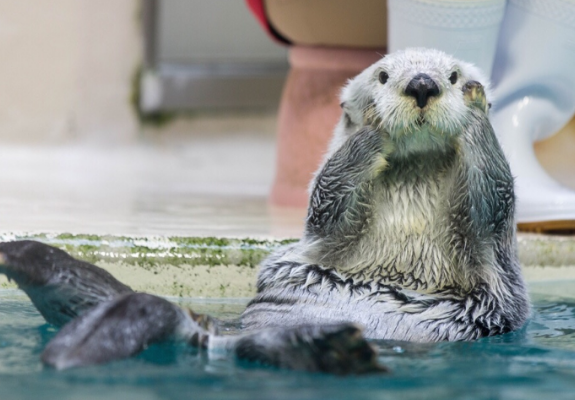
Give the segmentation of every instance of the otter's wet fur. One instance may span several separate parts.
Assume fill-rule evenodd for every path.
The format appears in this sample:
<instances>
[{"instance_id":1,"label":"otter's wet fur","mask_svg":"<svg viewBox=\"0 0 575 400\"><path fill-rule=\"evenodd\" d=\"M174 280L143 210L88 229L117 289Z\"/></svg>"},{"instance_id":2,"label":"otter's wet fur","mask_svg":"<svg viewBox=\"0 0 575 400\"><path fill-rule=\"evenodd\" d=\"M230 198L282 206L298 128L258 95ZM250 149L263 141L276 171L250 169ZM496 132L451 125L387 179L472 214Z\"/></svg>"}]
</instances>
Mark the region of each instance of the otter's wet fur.
<instances>
[{"instance_id":1,"label":"otter's wet fur","mask_svg":"<svg viewBox=\"0 0 575 400\"><path fill-rule=\"evenodd\" d=\"M508 332L521 327L531 310L516 251L513 178L487 117L489 97L485 92L488 84L474 67L435 50L411 49L384 57L348 83L342 92L342 115L324 162L312 182L309 207L304 235L299 242L280 248L262 263L257 286L258 292L241 317L243 334L219 336L217 320L182 309L160 297L133 291L96 266L73 259L64 252L41 243L26 241L0 243L0 270L25 291L48 322L63 327L45 349L41 360L58 369L107 362L135 354L153 342L178 339L204 350L279 367L344 374L384 371L377 361L377 351L365 338L419 341L469 340Z\"/></svg>"},{"instance_id":2,"label":"otter's wet fur","mask_svg":"<svg viewBox=\"0 0 575 400\"><path fill-rule=\"evenodd\" d=\"M372 338L417 341L468 340L512 331L522 326L529 314L530 306L516 250L513 177L487 117L489 95L481 92L488 84L475 67L435 50L410 49L383 58L348 83L341 95L343 113L324 163L313 180L305 233L299 242L280 249L263 263L258 280L258 293L244 313L242 321L250 328L344 321L352 321L365 327L365 336ZM420 109L415 98L405 93L410 81L419 74L424 74L436 83L440 93L429 97L425 106Z\"/></svg>"}]
</instances>

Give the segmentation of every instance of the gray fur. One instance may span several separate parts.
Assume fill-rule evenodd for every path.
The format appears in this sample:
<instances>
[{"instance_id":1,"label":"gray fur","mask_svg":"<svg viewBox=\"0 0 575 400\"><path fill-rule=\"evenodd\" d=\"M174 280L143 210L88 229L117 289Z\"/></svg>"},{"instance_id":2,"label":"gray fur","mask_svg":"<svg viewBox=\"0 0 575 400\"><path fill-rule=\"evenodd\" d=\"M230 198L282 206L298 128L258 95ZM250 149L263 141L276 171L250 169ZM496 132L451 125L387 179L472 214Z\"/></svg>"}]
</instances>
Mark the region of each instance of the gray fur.
<instances>
[{"instance_id":1,"label":"gray fur","mask_svg":"<svg viewBox=\"0 0 575 400\"><path fill-rule=\"evenodd\" d=\"M522 326L529 313L529 303L516 252L513 181L509 168L486 115L487 99L474 96L481 86L465 85L481 78L472 67L434 50L416 49L388 56L350 82L342 95L344 113L327 158L313 182L304 236L298 243L282 248L264 262L258 280L258 294L243 314L243 323L249 328L349 321L363 325L369 338L419 341L466 340L512 331ZM441 93L420 110L402 90L413 75L423 72L431 76L439 83ZM377 82L377 75L384 68L390 77L384 86ZM456 85L449 84L448 77L455 69L461 76ZM354 132L349 130L350 120L356 123Z\"/></svg>"}]
</instances>

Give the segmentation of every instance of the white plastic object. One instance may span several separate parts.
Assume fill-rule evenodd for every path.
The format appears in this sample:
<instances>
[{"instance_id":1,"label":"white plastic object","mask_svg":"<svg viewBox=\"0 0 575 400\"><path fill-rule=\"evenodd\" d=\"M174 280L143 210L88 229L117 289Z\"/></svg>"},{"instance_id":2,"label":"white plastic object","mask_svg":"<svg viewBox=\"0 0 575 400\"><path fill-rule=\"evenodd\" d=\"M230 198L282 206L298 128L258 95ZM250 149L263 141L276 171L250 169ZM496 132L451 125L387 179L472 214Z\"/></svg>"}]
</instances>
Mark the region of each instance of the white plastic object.
<instances>
[{"instance_id":1,"label":"white plastic object","mask_svg":"<svg viewBox=\"0 0 575 400\"><path fill-rule=\"evenodd\" d=\"M533 143L554 134L569 121L575 112L575 0L509 0L501 30L492 78L492 84L495 101L491 114L492 123L511 165L512 173L516 177L517 219L519 223L563 221L572 221L575 229L575 192L558 184L543 170L535 156Z\"/></svg>"},{"instance_id":2,"label":"white plastic object","mask_svg":"<svg viewBox=\"0 0 575 400\"><path fill-rule=\"evenodd\" d=\"M410 47L421 47L436 48L454 56L459 59L472 63L479 67L486 76L490 76L496 48L498 35L505 8L505 0L472 0L468 1L446 0L388 0L388 51L392 52Z\"/></svg>"}]
</instances>

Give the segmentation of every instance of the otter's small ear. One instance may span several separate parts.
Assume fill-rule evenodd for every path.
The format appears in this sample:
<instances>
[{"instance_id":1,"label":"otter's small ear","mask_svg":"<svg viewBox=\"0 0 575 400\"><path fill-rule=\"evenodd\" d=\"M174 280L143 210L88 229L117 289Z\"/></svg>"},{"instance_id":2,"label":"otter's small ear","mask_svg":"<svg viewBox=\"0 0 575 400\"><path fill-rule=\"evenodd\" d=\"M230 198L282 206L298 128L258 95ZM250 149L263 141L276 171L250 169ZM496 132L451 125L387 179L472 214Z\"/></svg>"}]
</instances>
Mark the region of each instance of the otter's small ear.
<instances>
[{"instance_id":1,"label":"otter's small ear","mask_svg":"<svg viewBox=\"0 0 575 400\"><path fill-rule=\"evenodd\" d=\"M347 102L341 102L340 104L340 108L345 109L346 103Z\"/></svg>"},{"instance_id":2,"label":"otter's small ear","mask_svg":"<svg viewBox=\"0 0 575 400\"><path fill-rule=\"evenodd\" d=\"M484 87L480 82L471 80L463 85L462 89L464 97L464 101L467 106L471 106L476 107L483 111L487 114L489 110L490 106L487 99Z\"/></svg>"},{"instance_id":3,"label":"otter's small ear","mask_svg":"<svg viewBox=\"0 0 575 400\"><path fill-rule=\"evenodd\" d=\"M345 124L345 128L347 129L351 129L349 128L353 127L353 123L348 113L344 113L343 115L343 119Z\"/></svg>"}]
</instances>

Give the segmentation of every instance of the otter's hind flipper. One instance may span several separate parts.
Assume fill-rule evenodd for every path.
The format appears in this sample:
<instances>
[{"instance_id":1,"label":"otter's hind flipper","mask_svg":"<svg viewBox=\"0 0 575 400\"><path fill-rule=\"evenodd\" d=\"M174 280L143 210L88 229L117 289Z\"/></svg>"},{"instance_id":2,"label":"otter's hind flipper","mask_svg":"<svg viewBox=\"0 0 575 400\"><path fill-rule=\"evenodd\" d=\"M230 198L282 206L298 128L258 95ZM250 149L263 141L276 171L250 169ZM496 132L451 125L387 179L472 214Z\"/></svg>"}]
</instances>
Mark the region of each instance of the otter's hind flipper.
<instances>
[{"instance_id":1,"label":"otter's hind flipper","mask_svg":"<svg viewBox=\"0 0 575 400\"><path fill-rule=\"evenodd\" d=\"M133 292L131 288L121 283L106 271L89 263L77 260L61 250L39 242L25 240L19 241L0 243L0 272L6 275L10 279L15 281L19 288L25 292L46 321L57 326L63 325L97 305L120 295Z\"/></svg>"},{"instance_id":2,"label":"otter's hind flipper","mask_svg":"<svg viewBox=\"0 0 575 400\"><path fill-rule=\"evenodd\" d=\"M182 309L166 300L159 297L143 293L130 293L101 304L64 326L46 347L41 357L44 363L57 369L63 369L104 363L129 357L138 353L150 344L175 337L182 330L190 331L188 324L193 322Z\"/></svg>"},{"instance_id":3,"label":"otter's hind flipper","mask_svg":"<svg viewBox=\"0 0 575 400\"><path fill-rule=\"evenodd\" d=\"M186 311L160 297L142 293L131 293L101 304L64 326L47 346L41 356L44 363L57 369L64 369L105 363L129 357L138 353L150 344L171 339L182 340L192 345L210 349L208 354L229 354L238 359L287 369L338 374L357 374L388 371L377 362L377 350L363 338L360 328L352 324L341 324L314 326L301 326L293 328L271 328L238 336L218 336L216 329L217 322L211 318Z\"/></svg>"},{"instance_id":4,"label":"otter's hind flipper","mask_svg":"<svg viewBox=\"0 0 575 400\"><path fill-rule=\"evenodd\" d=\"M291 328L270 328L240 337L234 347L234 354L239 359L288 369L331 373L341 375L380 372L387 372L387 369L378 363L376 348L369 344L363 336L362 331L357 325L348 323L329 325L307 325Z\"/></svg>"}]
</instances>

